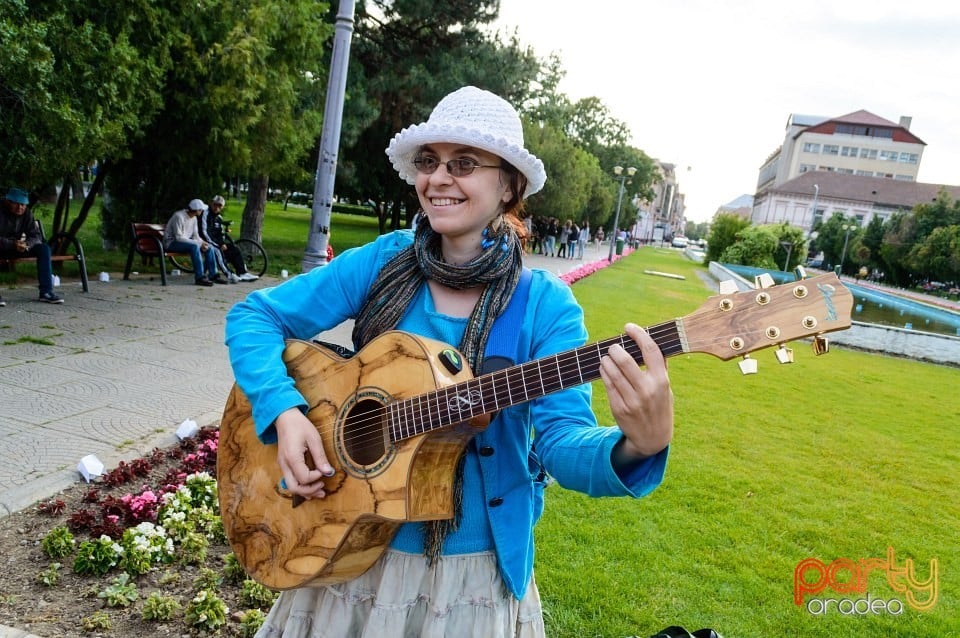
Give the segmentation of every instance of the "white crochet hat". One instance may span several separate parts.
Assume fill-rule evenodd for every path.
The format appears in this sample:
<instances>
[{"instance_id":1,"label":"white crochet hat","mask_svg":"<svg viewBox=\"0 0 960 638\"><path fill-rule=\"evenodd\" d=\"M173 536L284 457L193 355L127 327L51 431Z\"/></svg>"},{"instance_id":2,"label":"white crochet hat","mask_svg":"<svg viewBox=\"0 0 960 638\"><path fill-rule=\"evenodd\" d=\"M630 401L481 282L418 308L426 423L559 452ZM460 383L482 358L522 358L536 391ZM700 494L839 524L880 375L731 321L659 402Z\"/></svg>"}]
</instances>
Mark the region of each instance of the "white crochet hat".
<instances>
[{"instance_id":1,"label":"white crochet hat","mask_svg":"<svg viewBox=\"0 0 960 638\"><path fill-rule=\"evenodd\" d=\"M427 122L410 126L397 133L385 151L393 166L407 183L414 184L417 171L413 162L421 146L432 143L448 143L463 144L495 154L517 168L528 180L524 198L542 190L547 177L542 161L524 149L522 124L516 110L507 102L493 93L468 85L444 97L432 111Z\"/></svg>"},{"instance_id":2,"label":"white crochet hat","mask_svg":"<svg viewBox=\"0 0 960 638\"><path fill-rule=\"evenodd\" d=\"M189 210L196 211L204 210L207 206L202 200L198 199L194 199L189 202L188 207Z\"/></svg>"}]
</instances>

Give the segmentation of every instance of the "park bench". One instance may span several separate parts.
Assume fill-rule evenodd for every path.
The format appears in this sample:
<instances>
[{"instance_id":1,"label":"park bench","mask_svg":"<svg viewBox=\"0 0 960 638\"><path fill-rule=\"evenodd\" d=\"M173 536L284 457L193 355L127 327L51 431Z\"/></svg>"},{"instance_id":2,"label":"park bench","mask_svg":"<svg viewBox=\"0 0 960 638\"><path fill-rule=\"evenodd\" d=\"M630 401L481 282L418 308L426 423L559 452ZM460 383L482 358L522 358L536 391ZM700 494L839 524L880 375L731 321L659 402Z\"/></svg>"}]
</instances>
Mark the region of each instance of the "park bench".
<instances>
[{"instance_id":1,"label":"park bench","mask_svg":"<svg viewBox=\"0 0 960 638\"><path fill-rule=\"evenodd\" d=\"M129 281L135 255L140 255L142 265L151 265L156 258L159 263L162 285L167 285L167 273L166 262L168 258L181 257L190 260L190 254L186 253L169 251L165 249L163 240L164 234L164 226L159 224L131 222L132 240L126 263L123 279Z\"/></svg>"},{"instance_id":2,"label":"park bench","mask_svg":"<svg viewBox=\"0 0 960 638\"><path fill-rule=\"evenodd\" d=\"M43 226L39 221L35 220L38 232L42 240L50 245L52 255L50 260L54 263L73 262L77 263L84 293L89 291L88 279L84 254L82 246L76 237L65 232L58 232L49 242L45 235ZM9 268L15 268L16 264L23 262L36 262L36 258L30 257L4 258L0 257L0 267ZM72 252L61 254L61 247L72 248Z\"/></svg>"}]
</instances>

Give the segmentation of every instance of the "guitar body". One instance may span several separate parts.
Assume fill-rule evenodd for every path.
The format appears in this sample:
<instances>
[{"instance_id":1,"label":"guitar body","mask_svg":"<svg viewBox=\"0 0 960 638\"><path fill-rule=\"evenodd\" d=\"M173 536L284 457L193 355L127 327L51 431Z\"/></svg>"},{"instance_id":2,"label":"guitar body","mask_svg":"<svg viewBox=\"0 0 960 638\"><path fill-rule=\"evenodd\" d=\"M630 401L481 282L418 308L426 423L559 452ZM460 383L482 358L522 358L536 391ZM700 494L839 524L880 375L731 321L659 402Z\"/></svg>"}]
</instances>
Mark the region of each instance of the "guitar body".
<instances>
[{"instance_id":1,"label":"guitar body","mask_svg":"<svg viewBox=\"0 0 960 638\"><path fill-rule=\"evenodd\" d=\"M468 366L456 372L441 364L441 353L452 351L449 345L400 332L387 332L347 360L314 343L288 340L283 360L308 404L307 416L320 432L327 456L337 473L325 482L325 499L299 500L282 487L276 445L264 445L256 435L249 402L237 385L232 389L221 421L217 468L221 514L227 536L241 564L251 576L271 589L286 589L347 581L363 573L383 554L401 523L452 518L455 468L469 440L489 423L489 416L477 416L464 423L393 442L383 405L474 378Z\"/></svg>"}]
</instances>

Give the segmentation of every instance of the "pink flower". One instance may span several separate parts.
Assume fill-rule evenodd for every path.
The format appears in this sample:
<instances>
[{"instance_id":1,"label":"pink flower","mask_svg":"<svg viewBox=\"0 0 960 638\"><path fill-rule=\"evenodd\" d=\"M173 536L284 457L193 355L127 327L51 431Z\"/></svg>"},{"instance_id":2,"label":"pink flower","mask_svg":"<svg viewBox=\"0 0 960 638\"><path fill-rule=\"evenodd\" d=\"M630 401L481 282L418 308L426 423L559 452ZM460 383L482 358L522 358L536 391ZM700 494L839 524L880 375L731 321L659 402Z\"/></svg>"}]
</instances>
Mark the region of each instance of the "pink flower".
<instances>
[{"instance_id":1,"label":"pink flower","mask_svg":"<svg viewBox=\"0 0 960 638\"><path fill-rule=\"evenodd\" d=\"M569 285L606 267L613 263L604 259L581 265L565 274L560 276L560 279ZM628 247L624 250L624 256L629 255L633 250ZM621 256L614 256L614 261L621 259Z\"/></svg>"}]
</instances>

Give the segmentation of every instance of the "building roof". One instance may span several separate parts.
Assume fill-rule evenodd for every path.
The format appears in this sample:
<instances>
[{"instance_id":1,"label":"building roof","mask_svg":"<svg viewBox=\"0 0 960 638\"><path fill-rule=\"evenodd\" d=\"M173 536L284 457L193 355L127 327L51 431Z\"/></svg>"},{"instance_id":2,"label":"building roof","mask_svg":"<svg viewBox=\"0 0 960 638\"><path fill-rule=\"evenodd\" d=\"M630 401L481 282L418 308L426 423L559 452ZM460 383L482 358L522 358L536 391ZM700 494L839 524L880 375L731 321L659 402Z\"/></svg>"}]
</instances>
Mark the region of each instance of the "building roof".
<instances>
[{"instance_id":1,"label":"building roof","mask_svg":"<svg viewBox=\"0 0 960 638\"><path fill-rule=\"evenodd\" d=\"M744 207L752 207L753 205L754 198L752 194L743 194L732 201L722 206L721 209L736 209Z\"/></svg>"},{"instance_id":2,"label":"building roof","mask_svg":"<svg viewBox=\"0 0 960 638\"><path fill-rule=\"evenodd\" d=\"M935 201L942 188L953 200L960 200L960 186L941 185L884 178L859 176L827 171L810 171L769 190L770 194L800 195L812 198L815 191L814 185L819 186L819 198L837 199L868 203L884 207L910 209L920 203L929 203Z\"/></svg>"},{"instance_id":3,"label":"building roof","mask_svg":"<svg viewBox=\"0 0 960 638\"><path fill-rule=\"evenodd\" d=\"M858 124L876 126L894 127L896 128L901 126L900 125L862 109L843 116L834 118L830 118L830 121L851 124Z\"/></svg>"},{"instance_id":4,"label":"building roof","mask_svg":"<svg viewBox=\"0 0 960 638\"><path fill-rule=\"evenodd\" d=\"M801 126L806 127L815 125L830 119L827 117L792 113L788 118L787 127L794 126Z\"/></svg>"},{"instance_id":5,"label":"building roof","mask_svg":"<svg viewBox=\"0 0 960 638\"><path fill-rule=\"evenodd\" d=\"M895 141L905 142L926 145L922 140L911 132L907 127L876 115L863 109L838 117L822 119L818 122L814 122L814 118L809 118L810 123L793 134L793 139L797 139L805 133L818 133L833 134L837 124L858 125L870 127L881 127L895 129L894 136ZM802 125L798 120L797 125Z\"/></svg>"}]
</instances>

